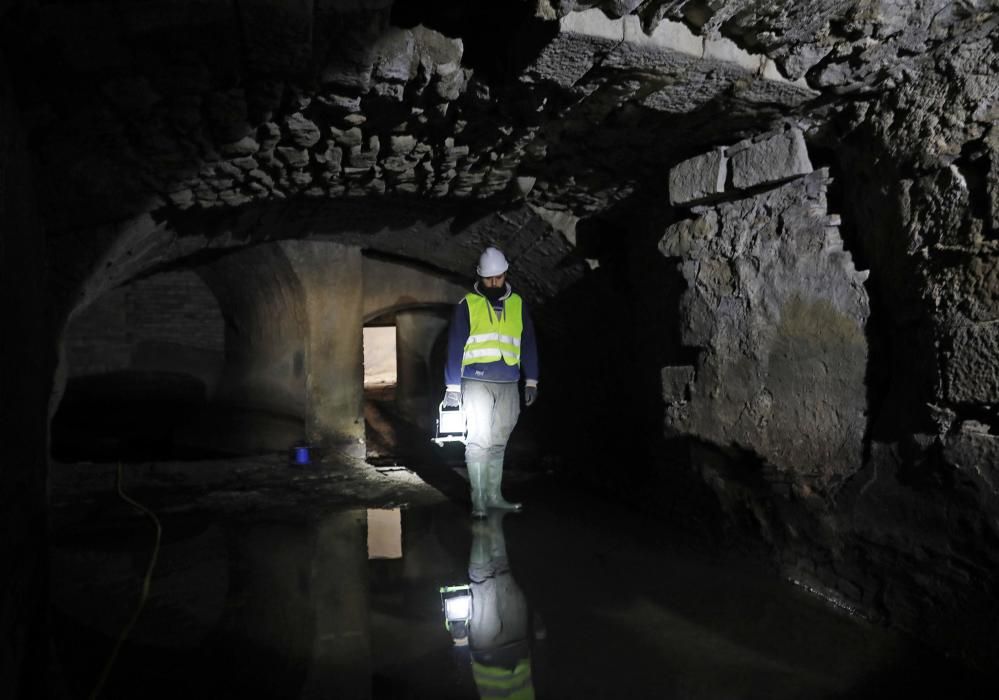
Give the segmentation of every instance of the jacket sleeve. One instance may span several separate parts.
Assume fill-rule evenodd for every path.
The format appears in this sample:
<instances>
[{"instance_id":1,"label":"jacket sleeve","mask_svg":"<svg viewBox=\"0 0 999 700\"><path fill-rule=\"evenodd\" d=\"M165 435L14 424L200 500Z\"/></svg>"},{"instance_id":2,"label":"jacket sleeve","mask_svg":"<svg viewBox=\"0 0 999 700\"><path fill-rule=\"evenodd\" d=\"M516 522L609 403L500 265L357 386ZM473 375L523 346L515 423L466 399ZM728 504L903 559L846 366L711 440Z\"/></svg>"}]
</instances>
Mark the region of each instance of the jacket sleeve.
<instances>
[{"instance_id":1,"label":"jacket sleeve","mask_svg":"<svg viewBox=\"0 0 999 700\"><path fill-rule=\"evenodd\" d=\"M447 391L459 391L461 383L462 362L465 346L470 330L470 324L467 304L463 298L454 308L451 319L448 338L444 377Z\"/></svg>"},{"instance_id":2,"label":"jacket sleeve","mask_svg":"<svg viewBox=\"0 0 999 700\"><path fill-rule=\"evenodd\" d=\"M522 373L528 385L537 386L539 378L539 362L535 330L533 321L525 304L522 310L523 329L521 343L521 363Z\"/></svg>"}]
</instances>

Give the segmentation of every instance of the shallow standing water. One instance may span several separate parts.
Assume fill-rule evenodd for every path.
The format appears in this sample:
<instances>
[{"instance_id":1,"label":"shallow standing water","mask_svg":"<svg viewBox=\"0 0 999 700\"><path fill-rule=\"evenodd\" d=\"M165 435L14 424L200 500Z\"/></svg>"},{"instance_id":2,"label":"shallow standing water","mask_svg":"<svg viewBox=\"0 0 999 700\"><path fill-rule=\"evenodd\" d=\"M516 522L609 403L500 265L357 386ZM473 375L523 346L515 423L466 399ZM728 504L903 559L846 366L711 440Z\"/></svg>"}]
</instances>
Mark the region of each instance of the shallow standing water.
<instances>
[{"instance_id":1,"label":"shallow standing water","mask_svg":"<svg viewBox=\"0 0 999 700\"><path fill-rule=\"evenodd\" d=\"M162 516L164 537L148 603L119 656L102 698L465 698L488 697L591 698L852 698L936 694L948 697L976 697L976 680L900 636L850 617L735 554L699 551L629 512L576 496L562 502L538 493L525 512L473 523L459 505L331 512L322 516L282 513L225 515L182 513ZM152 528L146 520L120 513L116 519L91 518L56 533L52 557L53 625L64 677L73 698L89 695L118 633L132 612L150 554ZM439 588L468 585L472 601L468 619L446 630Z\"/></svg>"}]
</instances>

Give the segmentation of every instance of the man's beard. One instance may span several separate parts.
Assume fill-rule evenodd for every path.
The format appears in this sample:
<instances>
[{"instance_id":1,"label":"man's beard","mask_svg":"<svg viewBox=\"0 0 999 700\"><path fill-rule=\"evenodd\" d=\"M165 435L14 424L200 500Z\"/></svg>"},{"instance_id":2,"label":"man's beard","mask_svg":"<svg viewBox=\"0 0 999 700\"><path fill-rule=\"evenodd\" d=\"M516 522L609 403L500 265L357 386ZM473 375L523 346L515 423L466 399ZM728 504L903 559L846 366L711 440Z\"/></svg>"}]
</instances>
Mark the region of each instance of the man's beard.
<instances>
[{"instance_id":1,"label":"man's beard","mask_svg":"<svg viewBox=\"0 0 999 700\"><path fill-rule=\"evenodd\" d=\"M498 302L505 292L505 285L500 287L484 287L482 290L485 297L491 302Z\"/></svg>"}]
</instances>

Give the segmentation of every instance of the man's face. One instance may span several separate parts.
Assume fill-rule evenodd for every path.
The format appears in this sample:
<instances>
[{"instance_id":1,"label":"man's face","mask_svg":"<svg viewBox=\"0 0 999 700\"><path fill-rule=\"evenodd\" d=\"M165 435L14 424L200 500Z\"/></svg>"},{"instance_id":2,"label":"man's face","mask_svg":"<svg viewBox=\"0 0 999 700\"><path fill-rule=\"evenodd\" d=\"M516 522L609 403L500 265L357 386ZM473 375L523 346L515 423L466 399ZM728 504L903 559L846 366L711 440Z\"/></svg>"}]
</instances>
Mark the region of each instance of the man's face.
<instances>
[{"instance_id":1,"label":"man's face","mask_svg":"<svg viewBox=\"0 0 999 700\"><path fill-rule=\"evenodd\" d=\"M491 288L501 288L505 283L506 273L490 277L482 277L481 280L484 287Z\"/></svg>"}]
</instances>

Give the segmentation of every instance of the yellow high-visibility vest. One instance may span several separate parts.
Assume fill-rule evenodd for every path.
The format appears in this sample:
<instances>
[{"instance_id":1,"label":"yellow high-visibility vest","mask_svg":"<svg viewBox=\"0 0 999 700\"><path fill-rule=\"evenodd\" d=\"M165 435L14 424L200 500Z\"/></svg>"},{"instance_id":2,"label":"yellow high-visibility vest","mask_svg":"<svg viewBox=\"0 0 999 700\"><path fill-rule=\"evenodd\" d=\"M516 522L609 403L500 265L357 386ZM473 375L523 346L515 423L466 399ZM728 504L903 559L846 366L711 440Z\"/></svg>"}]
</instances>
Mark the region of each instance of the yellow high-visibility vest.
<instances>
[{"instance_id":1,"label":"yellow high-visibility vest","mask_svg":"<svg viewBox=\"0 0 999 700\"><path fill-rule=\"evenodd\" d=\"M503 312L497 315L490 302L482 295L470 293L465 298L469 313L470 327L469 336L465 343L462 361L462 367L472 364L502 361L511 366L518 366L520 362L521 338L523 330L522 299L518 294L512 293L505 299Z\"/></svg>"}]
</instances>

